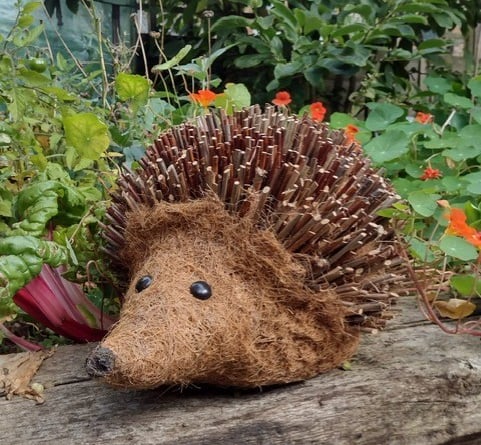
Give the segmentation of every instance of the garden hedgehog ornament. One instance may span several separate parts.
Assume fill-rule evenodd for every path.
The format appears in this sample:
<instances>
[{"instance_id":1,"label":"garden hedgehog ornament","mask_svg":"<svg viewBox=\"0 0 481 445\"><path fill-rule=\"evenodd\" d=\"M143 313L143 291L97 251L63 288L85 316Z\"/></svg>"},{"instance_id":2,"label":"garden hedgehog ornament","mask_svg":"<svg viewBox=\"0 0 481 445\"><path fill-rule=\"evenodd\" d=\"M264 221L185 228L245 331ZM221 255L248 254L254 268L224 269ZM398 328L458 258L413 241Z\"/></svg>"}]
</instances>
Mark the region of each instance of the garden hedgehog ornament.
<instances>
[{"instance_id":1,"label":"garden hedgehog ornament","mask_svg":"<svg viewBox=\"0 0 481 445\"><path fill-rule=\"evenodd\" d=\"M108 214L109 223L104 228L106 251L128 280L120 319L87 359L87 371L116 387L149 388L165 385L213 384L248 388L303 380L343 364L356 351L362 326L383 327L387 309L405 283L403 264L396 251L392 230L377 212L395 202L399 198L363 155L358 144L349 142L343 132L332 130L326 125L267 106L264 112L256 105L228 116L221 109L164 132L146 152L137 171L124 170Z\"/></svg>"}]
</instances>

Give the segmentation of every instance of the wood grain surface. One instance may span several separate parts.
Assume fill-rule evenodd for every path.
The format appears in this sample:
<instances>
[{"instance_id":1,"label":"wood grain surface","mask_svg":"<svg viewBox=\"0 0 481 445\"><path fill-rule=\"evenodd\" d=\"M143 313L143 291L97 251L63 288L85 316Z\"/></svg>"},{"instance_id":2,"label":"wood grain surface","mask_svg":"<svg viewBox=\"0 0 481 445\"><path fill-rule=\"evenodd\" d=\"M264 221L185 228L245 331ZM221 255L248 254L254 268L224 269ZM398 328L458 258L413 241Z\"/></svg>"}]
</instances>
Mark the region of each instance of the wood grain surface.
<instances>
[{"instance_id":1,"label":"wood grain surface","mask_svg":"<svg viewBox=\"0 0 481 445\"><path fill-rule=\"evenodd\" d=\"M403 313L390 324L389 329L376 335L364 335L360 349L352 361L352 371L335 370L302 383L249 392L230 389L202 388L138 391L115 390L89 378L84 369L85 359L92 345L62 346L53 356L45 361L34 380L45 385L45 401L43 405L18 397L11 400L0 399L0 441L1 445L48 444L100 444L229 445L246 444L285 445L294 444L371 445L397 444L416 445L477 445L481 443L481 344L479 339L465 336L449 336L423 321L412 300L403 302Z\"/></svg>"}]
</instances>

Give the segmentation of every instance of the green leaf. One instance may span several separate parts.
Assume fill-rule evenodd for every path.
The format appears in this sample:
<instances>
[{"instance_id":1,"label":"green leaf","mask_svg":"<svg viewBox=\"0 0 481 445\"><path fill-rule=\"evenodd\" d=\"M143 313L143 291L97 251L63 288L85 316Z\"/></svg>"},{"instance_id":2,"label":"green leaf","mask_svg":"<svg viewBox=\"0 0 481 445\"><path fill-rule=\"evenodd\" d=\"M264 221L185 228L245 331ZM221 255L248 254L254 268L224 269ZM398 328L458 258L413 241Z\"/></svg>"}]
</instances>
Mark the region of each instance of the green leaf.
<instances>
[{"instance_id":1,"label":"green leaf","mask_svg":"<svg viewBox=\"0 0 481 445\"><path fill-rule=\"evenodd\" d=\"M57 87L53 86L48 86L46 87L42 87L41 90L49 95L53 96L62 101L67 102L73 102L77 100L78 99L75 95L71 94L62 88Z\"/></svg>"},{"instance_id":2,"label":"green leaf","mask_svg":"<svg viewBox=\"0 0 481 445\"><path fill-rule=\"evenodd\" d=\"M372 158L375 163L381 164L400 157L409 152L409 137L404 132L397 130L392 131L388 130L383 134L376 137L366 144L364 148L366 153Z\"/></svg>"},{"instance_id":3,"label":"green leaf","mask_svg":"<svg viewBox=\"0 0 481 445\"><path fill-rule=\"evenodd\" d=\"M323 88L324 82L324 75L325 71L320 67L316 66L313 66L308 68L303 71L304 76L309 83L313 86L317 88Z\"/></svg>"},{"instance_id":4,"label":"green leaf","mask_svg":"<svg viewBox=\"0 0 481 445\"><path fill-rule=\"evenodd\" d=\"M478 253L477 249L462 238L449 235L445 235L441 240L439 246L442 251L446 254L458 259L465 261L469 261L474 260L478 258Z\"/></svg>"},{"instance_id":5,"label":"green leaf","mask_svg":"<svg viewBox=\"0 0 481 445\"><path fill-rule=\"evenodd\" d=\"M460 295L467 297L477 295L481 295L481 280L474 275L453 275L450 279L450 283L451 287L457 291Z\"/></svg>"},{"instance_id":6,"label":"green leaf","mask_svg":"<svg viewBox=\"0 0 481 445\"><path fill-rule=\"evenodd\" d=\"M335 38L340 37L354 33L367 30L366 29L366 25L362 23L353 23L355 24L351 24L344 26L339 27L339 28L330 35Z\"/></svg>"},{"instance_id":7,"label":"green leaf","mask_svg":"<svg viewBox=\"0 0 481 445\"><path fill-rule=\"evenodd\" d=\"M212 28L212 32L221 32L225 31L231 33L233 29L240 28L251 28L255 22L253 19L249 19L241 16L234 15L221 17L213 24Z\"/></svg>"},{"instance_id":8,"label":"green leaf","mask_svg":"<svg viewBox=\"0 0 481 445\"><path fill-rule=\"evenodd\" d=\"M61 52L57 52L56 57L56 63L59 69L63 71L66 71L68 68L68 63L64 56L63 56Z\"/></svg>"},{"instance_id":9,"label":"green leaf","mask_svg":"<svg viewBox=\"0 0 481 445\"><path fill-rule=\"evenodd\" d=\"M279 18L294 31L297 31L297 21L295 16L289 8L284 5L284 3L278 0L272 0L271 2L273 6L271 10L272 14Z\"/></svg>"},{"instance_id":10,"label":"green leaf","mask_svg":"<svg viewBox=\"0 0 481 445\"><path fill-rule=\"evenodd\" d=\"M4 200L0 195L0 216L7 217L11 217L12 215L12 202L8 200Z\"/></svg>"},{"instance_id":11,"label":"green leaf","mask_svg":"<svg viewBox=\"0 0 481 445\"><path fill-rule=\"evenodd\" d=\"M459 191L465 184L464 178L460 178L459 176L445 176L441 179L441 183L445 191L449 193L454 193Z\"/></svg>"},{"instance_id":12,"label":"green leaf","mask_svg":"<svg viewBox=\"0 0 481 445\"><path fill-rule=\"evenodd\" d=\"M110 143L110 138L107 125L100 120L94 113L79 113L63 117L63 122L67 144L75 148L80 156L89 160L98 160L107 149Z\"/></svg>"},{"instance_id":13,"label":"green leaf","mask_svg":"<svg viewBox=\"0 0 481 445\"><path fill-rule=\"evenodd\" d=\"M432 38L434 39L429 39L425 40L419 44L418 48L420 52L426 52L426 50L429 50L434 48L443 49L446 45L446 40L442 39Z\"/></svg>"},{"instance_id":14,"label":"green leaf","mask_svg":"<svg viewBox=\"0 0 481 445\"><path fill-rule=\"evenodd\" d=\"M421 15L415 14L407 14L396 17L396 19L401 23L407 23L422 24L427 25L428 21L426 17Z\"/></svg>"},{"instance_id":15,"label":"green leaf","mask_svg":"<svg viewBox=\"0 0 481 445\"><path fill-rule=\"evenodd\" d=\"M18 23L18 27L23 28L27 28L34 22L34 18L32 15L28 14L22 14L19 18Z\"/></svg>"},{"instance_id":16,"label":"green leaf","mask_svg":"<svg viewBox=\"0 0 481 445\"><path fill-rule=\"evenodd\" d=\"M325 20L320 17L316 16L312 14L306 14L305 16L303 25L304 29L304 34L307 35L314 31L319 31L321 30L327 25Z\"/></svg>"},{"instance_id":17,"label":"green leaf","mask_svg":"<svg viewBox=\"0 0 481 445\"><path fill-rule=\"evenodd\" d=\"M74 166L79 157L79 155L77 151L74 147L67 147L66 151L65 152L65 159L66 165L69 169L73 169Z\"/></svg>"},{"instance_id":18,"label":"green leaf","mask_svg":"<svg viewBox=\"0 0 481 445\"><path fill-rule=\"evenodd\" d=\"M85 206L83 197L79 194L75 188L66 185L58 181L43 181L41 182L34 182L25 188L19 193L16 204L16 210L19 222L12 224L13 229L12 234L16 235L25 234L37 236L41 236L44 232L47 224L52 218L59 216L66 220L79 219L83 211Z\"/></svg>"},{"instance_id":19,"label":"green leaf","mask_svg":"<svg viewBox=\"0 0 481 445\"><path fill-rule=\"evenodd\" d=\"M412 162L411 163L407 163L405 167L405 170L408 175L413 178L419 178L422 174L424 169L424 165L420 163L416 163Z\"/></svg>"},{"instance_id":20,"label":"green leaf","mask_svg":"<svg viewBox=\"0 0 481 445\"><path fill-rule=\"evenodd\" d=\"M34 71L26 69L19 69L19 78L25 81L26 85L34 87L40 87L48 85L51 81L44 75Z\"/></svg>"},{"instance_id":21,"label":"green leaf","mask_svg":"<svg viewBox=\"0 0 481 445\"><path fill-rule=\"evenodd\" d=\"M277 64L274 69L274 75L276 79L279 79L283 77L290 77L296 74L302 70L302 63L297 61L293 62L292 62L284 64Z\"/></svg>"},{"instance_id":22,"label":"green leaf","mask_svg":"<svg viewBox=\"0 0 481 445\"><path fill-rule=\"evenodd\" d=\"M353 65L356 67L365 67L372 53L368 48L362 45L356 43L350 40L348 40L343 46L342 48L332 46L328 47L329 49L329 53L339 62L349 65Z\"/></svg>"},{"instance_id":23,"label":"green leaf","mask_svg":"<svg viewBox=\"0 0 481 445\"><path fill-rule=\"evenodd\" d=\"M143 76L124 73L120 73L115 80L115 84L116 92L120 100L133 102L134 113L148 102L150 87L149 81Z\"/></svg>"},{"instance_id":24,"label":"green leaf","mask_svg":"<svg viewBox=\"0 0 481 445\"><path fill-rule=\"evenodd\" d=\"M477 171L477 172L470 173L463 176L463 179L468 181L472 183L480 182L481 180L481 171Z\"/></svg>"},{"instance_id":25,"label":"green leaf","mask_svg":"<svg viewBox=\"0 0 481 445\"><path fill-rule=\"evenodd\" d=\"M476 195L481 195L481 183L477 182L479 183L472 183L467 186L466 189L469 193Z\"/></svg>"},{"instance_id":26,"label":"green leaf","mask_svg":"<svg viewBox=\"0 0 481 445\"><path fill-rule=\"evenodd\" d=\"M25 4L22 9L22 14L29 14L33 12L42 6L42 2L38 1L33 1Z\"/></svg>"},{"instance_id":27,"label":"green leaf","mask_svg":"<svg viewBox=\"0 0 481 445\"><path fill-rule=\"evenodd\" d=\"M261 54L250 54L248 55L244 55L237 57L234 61L235 66L242 69L247 68L251 68L256 66L261 65L269 61L271 55Z\"/></svg>"},{"instance_id":28,"label":"green leaf","mask_svg":"<svg viewBox=\"0 0 481 445\"><path fill-rule=\"evenodd\" d=\"M479 124L481 124L481 107L477 106L470 110L471 118L472 116L473 120Z\"/></svg>"},{"instance_id":29,"label":"green leaf","mask_svg":"<svg viewBox=\"0 0 481 445\"><path fill-rule=\"evenodd\" d=\"M419 260L425 262L431 262L435 260L435 257L429 245L426 241L417 239L418 238L414 238L409 241L409 250L410 254L417 258Z\"/></svg>"},{"instance_id":30,"label":"green leaf","mask_svg":"<svg viewBox=\"0 0 481 445\"><path fill-rule=\"evenodd\" d=\"M408 196L408 201L416 212L425 217L432 216L438 207L437 201L441 198L441 195L436 194L428 193L424 191L417 190L412 192Z\"/></svg>"},{"instance_id":31,"label":"green leaf","mask_svg":"<svg viewBox=\"0 0 481 445\"><path fill-rule=\"evenodd\" d=\"M44 30L44 26L45 25L41 24L33 28L25 29L24 33L16 35L13 39L13 42L16 46L21 47L30 46L28 45L34 44L43 32Z\"/></svg>"},{"instance_id":32,"label":"green leaf","mask_svg":"<svg viewBox=\"0 0 481 445\"><path fill-rule=\"evenodd\" d=\"M358 121L353 117L350 115L345 113L335 112L330 116L330 123L331 127L337 129L344 128L349 124L353 124L358 125Z\"/></svg>"},{"instance_id":33,"label":"green leaf","mask_svg":"<svg viewBox=\"0 0 481 445\"><path fill-rule=\"evenodd\" d=\"M442 138L437 136L434 137L424 143L424 147L430 149L447 148L459 145L460 140L460 136L456 133L451 133L444 133Z\"/></svg>"},{"instance_id":34,"label":"green leaf","mask_svg":"<svg viewBox=\"0 0 481 445\"><path fill-rule=\"evenodd\" d=\"M428 76L424 81L424 85L425 84L429 91L439 94L444 94L451 90L452 86L451 82L447 79L443 77Z\"/></svg>"},{"instance_id":35,"label":"green leaf","mask_svg":"<svg viewBox=\"0 0 481 445\"><path fill-rule=\"evenodd\" d=\"M33 278L39 274L44 264L48 264L55 268L66 263L68 259L66 249L54 242L42 240L32 236L8 236L10 237L0 238L0 300L12 298L16 292L30 282Z\"/></svg>"},{"instance_id":36,"label":"green leaf","mask_svg":"<svg viewBox=\"0 0 481 445\"><path fill-rule=\"evenodd\" d=\"M365 124L367 129L374 131L378 131L386 129L390 124L394 122L404 114L404 110L401 108L395 105L387 103L375 103L371 102L366 104L369 109L371 110Z\"/></svg>"},{"instance_id":37,"label":"green leaf","mask_svg":"<svg viewBox=\"0 0 481 445\"><path fill-rule=\"evenodd\" d=\"M471 100L463 96L457 95L453 93L445 93L444 96L444 101L448 104L453 106L456 107L467 109L473 108L473 104Z\"/></svg>"},{"instance_id":38,"label":"green leaf","mask_svg":"<svg viewBox=\"0 0 481 445\"><path fill-rule=\"evenodd\" d=\"M460 26L460 22L459 18L455 16L452 12L448 10L449 11L438 13L432 14L432 16L435 20L437 24L441 27L448 29L449 29L453 28L455 24L456 25Z\"/></svg>"},{"instance_id":39,"label":"green leaf","mask_svg":"<svg viewBox=\"0 0 481 445\"><path fill-rule=\"evenodd\" d=\"M442 155L451 159L458 162L477 157L481 154L481 146L476 147L468 146L459 146L449 150L443 150Z\"/></svg>"},{"instance_id":40,"label":"green leaf","mask_svg":"<svg viewBox=\"0 0 481 445\"><path fill-rule=\"evenodd\" d=\"M276 58L277 59L282 60L284 59L283 54L283 43L281 39L276 35L271 39L270 44L271 51Z\"/></svg>"},{"instance_id":41,"label":"green leaf","mask_svg":"<svg viewBox=\"0 0 481 445\"><path fill-rule=\"evenodd\" d=\"M468 82L468 87L471 91L471 94L476 97L481 98L481 76L477 76L473 78Z\"/></svg>"},{"instance_id":42,"label":"green leaf","mask_svg":"<svg viewBox=\"0 0 481 445\"><path fill-rule=\"evenodd\" d=\"M176 65L178 65L185 56L189 53L192 48L192 46L191 45L187 45L181 49L180 50L176 55L169 60L161 64L155 65L151 70L153 73L158 72L170 69Z\"/></svg>"},{"instance_id":43,"label":"green leaf","mask_svg":"<svg viewBox=\"0 0 481 445\"><path fill-rule=\"evenodd\" d=\"M363 4L352 2L346 3L345 10L347 12L349 12L349 16L352 17L352 20L359 20L359 15L368 23L372 24L375 17L375 8L372 7L371 4Z\"/></svg>"},{"instance_id":44,"label":"green leaf","mask_svg":"<svg viewBox=\"0 0 481 445\"><path fill-rule=\"evenodd\" d=\"M415 14L424 13L437 13L442 12L442 9L432 4L425 2L407 2L403 4L398 4L396 10L399 12L403 12Z\"/></svg>"},{"instance_id":45,"label":"green leaf","mask_svg":"<svg viewBox=\"0 0 481 445\"><path fill-rule=\"evenodd\" d=\"M226 109L227 114L232 114L234 109L240 110L241 108L248 107L251 103L251 96L249 91L245 85L240 83L227 83L224 92L224 94L220 95L216 98L215 105L222 108Z\"/></svg>"},{"instance_id":46,"label":"green leaf","mask_svg":"<svg viewBox=\"0 0 481 445\"><path fill-rule=\"evenodd\" d=\"M413 58L413 55L411 51L406 50L399 48L397 48L390 52L388 59L389 60L409 60Z\"/></svg>"},{"instance_id":47,"label":"green leaf","mask_svg":"<svg viewBox=\"0 0 481 445\"><path fill-rule=\"evenodd\" d=\"M460 144L464 145L478 146L481 139L481 124L470 124L472 125L467 125L460 130L459 135L461 138Z\"/></svg>"}]
</instances>

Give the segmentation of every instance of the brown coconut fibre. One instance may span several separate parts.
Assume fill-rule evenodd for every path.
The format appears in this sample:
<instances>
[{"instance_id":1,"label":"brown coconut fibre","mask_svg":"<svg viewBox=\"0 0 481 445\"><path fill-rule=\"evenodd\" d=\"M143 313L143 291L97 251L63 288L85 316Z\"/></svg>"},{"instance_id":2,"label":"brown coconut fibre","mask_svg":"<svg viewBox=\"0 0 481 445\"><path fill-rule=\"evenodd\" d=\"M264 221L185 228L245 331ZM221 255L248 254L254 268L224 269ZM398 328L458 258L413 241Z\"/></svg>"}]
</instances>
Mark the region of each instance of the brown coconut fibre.
<instances>
[{"instance_id":1,"label":"brown coconut fibre","mask_svg":"<svg viewBox=\"0 0 481 445\"><path fill-rule=\"evenodd\" d=\"M354 354L359 340L359 325L383 327L390 302L398 295L397 289L405 284L404 271L392 240L393 232L376 213L399 199L363 155L358 145L347 143L343 133L330 130L326 125L284 114L268 106L264 112L253 106L228 117L221 112L205 115L164 133L147 152L136 172L125 171L108 212L110 223L104 230L108 251L117 267L125 271L128 284L120 320L88 359L89 372L116 386L147 388L168 384L204 383L245 387L300 381L337 366ZM193 283L207 283L210 292L201 298L192 291Z\"/></svg>"}]
</instances>

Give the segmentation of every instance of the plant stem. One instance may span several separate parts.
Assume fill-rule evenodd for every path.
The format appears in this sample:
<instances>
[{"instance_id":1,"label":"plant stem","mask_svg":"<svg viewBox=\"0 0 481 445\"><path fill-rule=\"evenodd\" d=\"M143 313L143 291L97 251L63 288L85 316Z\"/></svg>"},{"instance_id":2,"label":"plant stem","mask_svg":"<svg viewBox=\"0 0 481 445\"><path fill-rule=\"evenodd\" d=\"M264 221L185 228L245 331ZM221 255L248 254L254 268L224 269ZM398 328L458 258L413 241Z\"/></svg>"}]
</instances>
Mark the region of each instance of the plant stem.
<instances>
[{"instance_id":1,"label":"plant stem","mask_svg":"<svg viewBox=\"0 0 481 445\"><path fill-rule=\"evenodd\" d=\"M453 108L450 114L446 120L443 124L440 130L440 135L442 135L447 126L450 124L453 118L456 113L456 110L454 109Z\"/></svg>"},{"instance_id":2,"label":"plant stem","mask_svg":"<svg viewBox=\"0 0 481 445\"><path fill-rule=\"evenodd\" d=\"M5 337L22 349L29 352L33 352L42 350L43 348L40 346L14 334L6 327L5 327L3 323L0 323L0 330Z\"/></svg>"}]
</instances>

